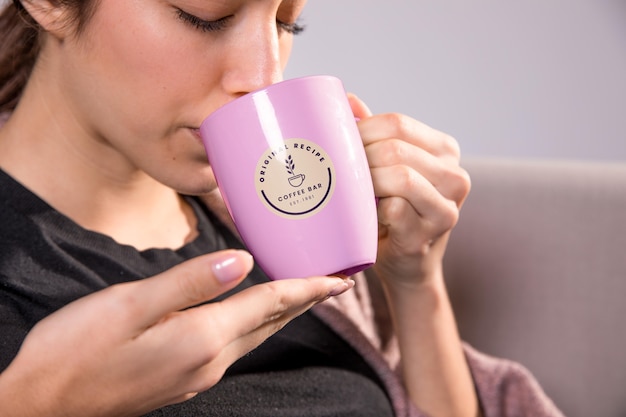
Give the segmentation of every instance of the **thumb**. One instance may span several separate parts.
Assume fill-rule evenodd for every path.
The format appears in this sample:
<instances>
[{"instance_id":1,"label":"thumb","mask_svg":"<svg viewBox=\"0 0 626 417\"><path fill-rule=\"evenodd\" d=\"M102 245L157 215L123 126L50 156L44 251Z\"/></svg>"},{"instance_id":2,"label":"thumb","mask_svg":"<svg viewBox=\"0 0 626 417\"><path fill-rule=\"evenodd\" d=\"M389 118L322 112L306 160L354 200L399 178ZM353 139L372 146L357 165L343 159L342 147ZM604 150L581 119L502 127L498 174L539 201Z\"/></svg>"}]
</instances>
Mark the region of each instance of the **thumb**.
<instances>
[{"instance_id":1,"label":"thumb","mask_svg":"<svg viewBox=\"0 0 626 417\"><path fill-rule=\"evenodd\" d=\"M140 306L139 311L144 312L144 317L138 321L138 325L151 326L168 314L177 311L208 301L233 288L249 273L253 265L253 258L248 252L237 250L224 250L195 258L180 264L156 276L136 282L137 288L133 289L135 302Z\"/></svg>"},{"instance_id":2,"label":"thumb","mask_svg":"<svg viewBox=\"0 0 626 417\"><path fill-rule=\"evenodd\" d=\"M372 116L372 112L364 102L353 93L348 93L347 96L353 113L355 117L359 119L363 119Z\"/></svg>"}]
</instances>

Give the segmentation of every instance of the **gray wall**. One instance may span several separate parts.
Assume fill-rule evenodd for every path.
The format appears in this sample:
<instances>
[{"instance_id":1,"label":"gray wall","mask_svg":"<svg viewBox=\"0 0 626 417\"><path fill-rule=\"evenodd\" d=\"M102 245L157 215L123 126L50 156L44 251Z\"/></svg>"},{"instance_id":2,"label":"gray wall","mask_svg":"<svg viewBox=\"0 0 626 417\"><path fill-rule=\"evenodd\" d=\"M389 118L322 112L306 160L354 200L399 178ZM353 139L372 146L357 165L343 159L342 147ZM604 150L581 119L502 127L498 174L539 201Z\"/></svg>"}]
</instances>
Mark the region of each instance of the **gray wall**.
<instances>
[{"instance_id":1,"label":"gray wall","mask_svg":"<svg viewBox=\"0 0 626 417\"><path fill-rule=\"evenodd\" d=\"M523 1L481 0L469 2L403 0L309 0L302 17L308 29L296 39L292 57L287 72L287 77L324 73L336 75L343 79L347 89L361 96L375 112L397 111L406 113L456 137L466 155L494 155L520 157L545 157L626 161L626 0L527 0Z\"/></svg>"}]
</instances>

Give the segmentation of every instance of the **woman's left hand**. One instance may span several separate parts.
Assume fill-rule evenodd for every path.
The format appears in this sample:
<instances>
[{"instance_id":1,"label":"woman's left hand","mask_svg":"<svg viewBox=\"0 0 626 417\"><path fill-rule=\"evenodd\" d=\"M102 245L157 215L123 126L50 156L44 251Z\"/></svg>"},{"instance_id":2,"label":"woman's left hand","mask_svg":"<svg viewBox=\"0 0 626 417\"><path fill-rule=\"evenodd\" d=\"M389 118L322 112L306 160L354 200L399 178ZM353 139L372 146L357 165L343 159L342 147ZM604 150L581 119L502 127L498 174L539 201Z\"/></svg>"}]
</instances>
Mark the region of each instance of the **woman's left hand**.
<instances>
[{"instance_id":1,"label":"woman's left hand","mask_svg":"<svg viewBox=\"0 0 626 417\"><path fill-rule=\"evenodd\" d=\"M355 116L361 119L357 124L365 147L373 181L375 194L378 198L379 238L378 258L373 270L388 285L418 285L442 277L442 261L450 231L457 222L460 208L470 189L470 180L467 172L459 166L460 152L456 140L407 116L393 113L373 116L365 104L355 96L349 95L351 106Z\"/></svg>"}]
</instances>

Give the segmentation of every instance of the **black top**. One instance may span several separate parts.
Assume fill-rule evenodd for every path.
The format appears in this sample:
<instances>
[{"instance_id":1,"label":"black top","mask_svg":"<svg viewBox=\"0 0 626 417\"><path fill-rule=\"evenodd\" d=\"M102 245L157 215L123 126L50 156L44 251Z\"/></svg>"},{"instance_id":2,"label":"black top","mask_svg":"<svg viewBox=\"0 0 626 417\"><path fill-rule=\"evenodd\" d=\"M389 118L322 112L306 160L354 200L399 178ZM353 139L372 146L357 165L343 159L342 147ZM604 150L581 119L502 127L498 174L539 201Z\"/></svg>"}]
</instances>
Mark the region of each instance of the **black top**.
<instances>
[{"instance_id":1,"label":"black top","mask_svg":"<svg viewBox=\"0 0 626 417\"><path fill-rule=\"evenodd\" d=\"M230 247L242 247L239 241L195 198L187 198L198 218L198 238L178 250L154 249L139 251L130 246L118 244L110 237L84 229L51 207L0 169L0 371L5 369L15 356L28 331L40 320L71 301L114 284L153 276L183 261L199 255ZM373 370L351 347L313 314L308 312L294 320L256 349L232 365L222 380L216 386L186 402L153 411L149 416L377 416L391 416L393 412L382 384ZM256 266L250 275L235 291L268 280L262 271Z\"/></svg>"}]
</instances>

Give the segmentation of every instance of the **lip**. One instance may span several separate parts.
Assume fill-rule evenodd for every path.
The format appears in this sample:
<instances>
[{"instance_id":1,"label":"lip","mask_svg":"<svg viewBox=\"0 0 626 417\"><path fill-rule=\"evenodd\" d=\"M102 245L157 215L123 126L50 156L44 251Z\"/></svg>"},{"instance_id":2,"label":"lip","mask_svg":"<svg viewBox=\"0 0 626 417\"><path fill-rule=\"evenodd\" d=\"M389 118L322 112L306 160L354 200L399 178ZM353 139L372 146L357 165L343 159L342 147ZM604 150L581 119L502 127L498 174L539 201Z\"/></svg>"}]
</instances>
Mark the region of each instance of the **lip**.
<instances>
[{"instance_id":1,"label":"lip","mask_svg":"<svg viewBox=\"0 0 626 417\"><path fill-rule=\"evenodd\" d=\"M200 133L200 129L198 128L189 127L188 129L199 142L202 143L202 139Z\"/></svg>"}]
</instances>

